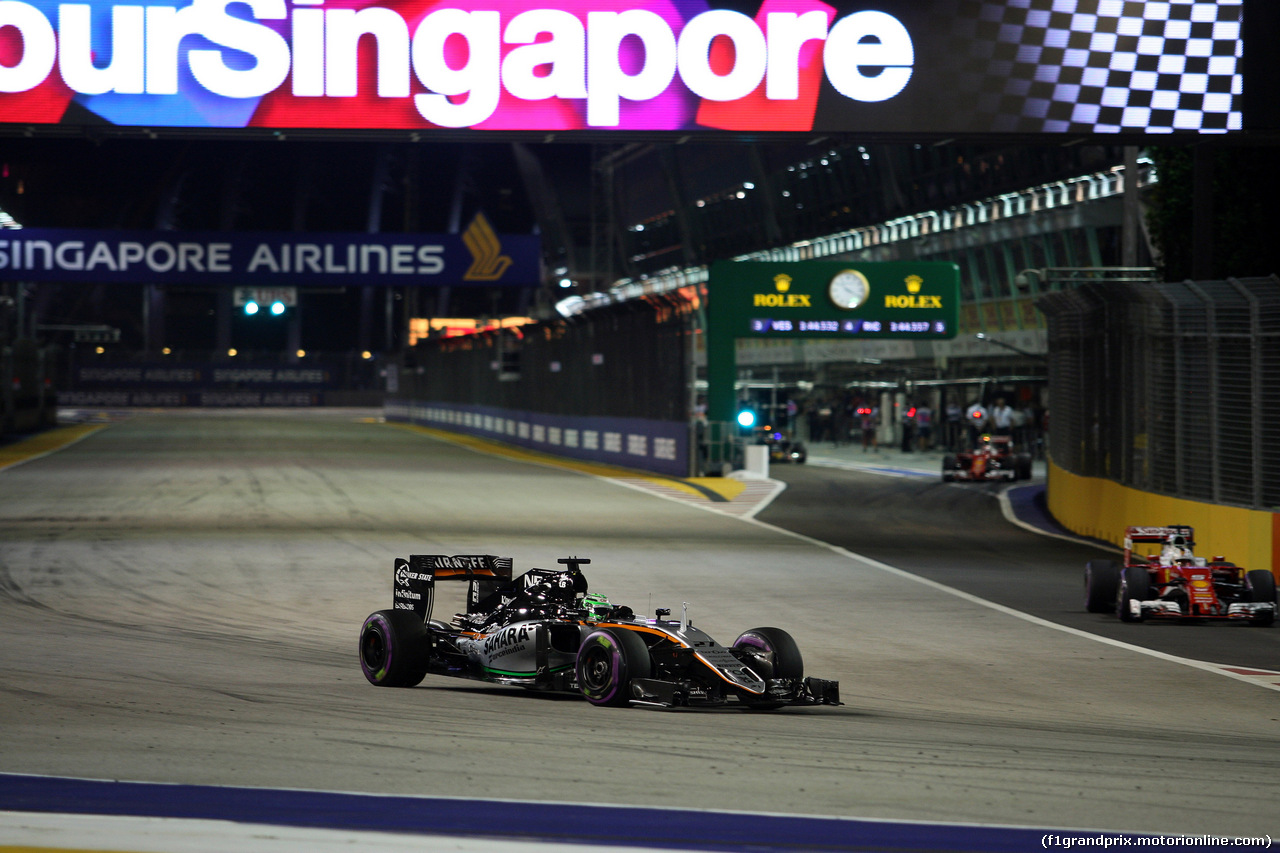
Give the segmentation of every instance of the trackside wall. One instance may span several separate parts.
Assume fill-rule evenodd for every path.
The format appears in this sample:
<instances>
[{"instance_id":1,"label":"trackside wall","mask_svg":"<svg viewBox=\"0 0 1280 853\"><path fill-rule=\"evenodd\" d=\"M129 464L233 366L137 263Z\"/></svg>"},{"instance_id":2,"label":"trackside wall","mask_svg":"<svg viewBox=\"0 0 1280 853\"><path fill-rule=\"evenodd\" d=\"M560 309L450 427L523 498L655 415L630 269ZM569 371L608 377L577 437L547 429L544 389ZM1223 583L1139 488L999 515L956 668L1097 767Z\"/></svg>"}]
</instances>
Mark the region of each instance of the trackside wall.
<instances>
[{"instance_id":1,"label":"trackside wall","mask_svg":"<svg viewBox=\"0 0 1280 853\"><path fill-rule=\"evenodd\" d=\"M1044 295L1036 301L1048 324L1048 371L1052 402L1048 449L1051 458L1048 504L1057 520L1075 532L1119 544L1127 525L1193 524L1202 555L1218 555L1249 568L1278 570L1280 487L1280 275L1256 278L1174 282L1092 282Z\"/></svg>"},{"instance_id":2,"label":"trackside wall","mask_svg":"<svg viewBox=\"0 0 1280 853\"><path fill-rule=\"evenodd\" d=\"M1203 556L1219 555L1247 569L1267 568L1275 575L1280 567L1277 552L1280 542L1280 514L1223 505L1199 502L1141 491L1104 478L1079 476L1064 469L1050 460L1047 467L1048 476L1047 497L1049 511L1058 522L1074 532L1123 547L1125 527L1132 525L1190 524L1194 527L1197 541L1196 554Z\"/></svg>"},{"instance_id":3,"label":"trackside wall","mask_svg":"<svg viewBox=\"0 0 1280 853\"><path fill-rule=\"evenodd\" d=\"M689 468L689 427L683 422L628 418L567 416L475 405L389 399L383 408L388 420L435 428L495 440L545 453L620 467L639 469L676 477L687 476Z\"/></svg>"},{"instance_id":4,"label":"trackside wall","mask_svg":"<svg viewBox=\"0 0 1280 853\"><path fill-rule=\"evenodd\" d=\"M702 303L701 291L692 287L600 307L569 317L467 335L423 340L405 354L403 364L388 369L387 418L492 439L547 453L680 477L690 474L690 453L693 320Z\"/></svg>"}]
</instances>

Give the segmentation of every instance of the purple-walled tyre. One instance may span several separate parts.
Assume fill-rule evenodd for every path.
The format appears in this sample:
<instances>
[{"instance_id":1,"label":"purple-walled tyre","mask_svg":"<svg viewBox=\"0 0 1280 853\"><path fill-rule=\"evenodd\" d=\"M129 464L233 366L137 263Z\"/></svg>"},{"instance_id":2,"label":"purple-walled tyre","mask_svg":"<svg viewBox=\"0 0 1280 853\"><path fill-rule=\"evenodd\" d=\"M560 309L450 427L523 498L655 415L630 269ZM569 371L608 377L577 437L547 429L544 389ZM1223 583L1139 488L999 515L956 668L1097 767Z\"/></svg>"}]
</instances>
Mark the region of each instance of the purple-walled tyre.
<instances>
[{"instance_id":1,"label":"purple-walled tyre","mask_svg":"<svg viewBox=\"0 0 1280 853\"><path fill-rule=\"evenodd\" d=\"M798 683L803 677L804 668L802 656L796 643L789 633L781 629L769 627L758 627L744 632L734 641L733 648L748 650L753 660L747 664L756 674L767 681L771 679L781 679ZM773 701L767 698L749 699L744 697L743 702L746 707L759 710L770 710L786 705L781 701Z\"/></svg>"},{"instance_id":2,"label":"purple-walled tyre","mask_svg":"<svg viewBox=\"0 0 1280 853\"><path fill-rule=\"evenodd\" d=\"M1116 613L1121 620L1127 622L1140 622L1146 620L1146 613L1140 610L1135 614L1131 608L1131 602L1149 600L1153 598L1149 571L1143 566L1127 566L1122 570L1116 604Z\"/></svg>"},{"instance_id":3,"label":"purple-walled tyre","mask_svg":"<svg viewBox=\"0 0 1280 853\"><path fill-rule=\"evenodd\" d=\"M424 642L427 631L423 622L414 612L403 610L383 610L371 614L362 625L359 641L359 654L362 671L369 682L377 686L413 687L425 678L427 657Z\"/></svg>"},{"instance_id":4,"label":"purple-walled tyre","mask_svg":"<svg viewBox=\"0 0 1280 853\"><path fill-rule=\"evenodd\" d=\"M588 701L595 705L620 707L629 704L630 698L629 684L633 678L648 678L651 673L651 661L647 646L637 634L627 630L600 628L588 634L581 643L576 660L576 675L579 689Z\"/></svg>"},{"instance_id":5,"label":"purple-walled tyre","mask_svg":"<svg viewBox=\"0 0 1280 853\"><path fill-rule=\"evenodd\" d=\"M781 629L768 627L752 628L740 635L732 645L736 648L749 648L768 671L756 673L763 678L777 678L796 680L803 678L803 660L797 644L789 634Z\"/></svg>"}]
</instances>

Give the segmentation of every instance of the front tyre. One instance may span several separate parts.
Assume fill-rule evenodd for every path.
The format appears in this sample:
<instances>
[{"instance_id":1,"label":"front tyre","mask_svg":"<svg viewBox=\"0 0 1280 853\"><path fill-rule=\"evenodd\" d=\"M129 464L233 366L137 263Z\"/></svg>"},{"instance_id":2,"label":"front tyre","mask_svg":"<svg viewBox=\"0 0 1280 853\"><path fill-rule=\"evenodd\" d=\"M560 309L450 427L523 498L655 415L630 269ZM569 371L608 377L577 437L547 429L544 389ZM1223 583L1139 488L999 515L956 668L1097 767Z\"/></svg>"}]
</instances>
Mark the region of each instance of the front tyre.
<instances>
[{"instance_id":1,"label":"front tyre","mask_svg":"<svg viewBox=\"0 0 1280 853\"><path fill-rule=\"evenodd\" d=\"M1149 572L1143 566L1127 566L1123 571L1116 600L1116 611L1119 618L1126 622L1139 622L1145 620L1145 612L1140 610L1136 614L1132 611L1131 602L1151 599L1151 584Z\"/></svg>"},{"instance_id":2,"label":"front tyre","mask_svg":"<svg viewBox=\"0 0 1280 853\"><path fill-rule=\"evenodd\" d=\"M804 668L802 656L796 643L789 633L781 629L770 627L758 627L744 632L733 642L733 648L747 652L749 657L747 664L755 673L767 682L772 679L781 679L794 682L803 679ZM757 710L769 710L785 706L785 702L771 701L767 699L743 699L746 707Z\"/></svg>"},{"instance_id":3,"label":"front tyre","mask_svg":"<svg viewBox=\"0 0 1280 853\"><path fill-rule=\"evenodd\" d=\"M1250 570L1246 575L1250 601L1255 602L1266 602L1277 603L1277 593L1275 579L1271 572L1267 570ZM1265 627L1271 625L1275 620L1275 611L1258 614L1247 620L1251 626Z\"/></svg>"},{"instance_id":4,"label":"front tyre","mask_svg":"<svg viewBox=\"0 0 1280 853\"><path fill-rule=\"evenodd\" d=\"M383 610L371 614L365 621L360 632L359 653L362 671L369 682L377 686L398 687L411 687L420 683L425 676L427 668L426 625L413 612L404 610Z\"/></svg>"},{"instance_id":5,"label":"front tyre","mask_svg":"<svg viewBox=\"0 0 1280 853\"><path fill-rule=\"evenodd\" d=\"M632 679L651 677L651 661L647 646L635 632L619 629L599 628L588 634L582 641L577 656L575 669L579 688L585 698L594 705L618 707L626 706L630 700L629 686Z\"/></svg>"},{"instance_id":6,"label":"front tyre","mask_svg":"<svg viewBox=\"0 0 1280 853\"><path fill-rule=\"evenodd\" d=\"M1112 560L1094 560L1086 563L1084 574L1084 594L1086 611L1092 613L1104 613L1112 611L1116 605L1116 598L1120 582L1120 570Z\"/></svg>"},{"instance_id":7,"label":"front tyre","mask_svg":"<svg viewBox=\"0 0 1280 853\"><path fill-rule=\"evenodd\" d=\"M804 669L802 657L798 647L791 635L782 629L768 627L752 628L740 635L733 643L734 649L747 649L759 665L751 664L751 668L763 679L778 678L792 680L802 679Z\"/></svg>"}]
</instances>

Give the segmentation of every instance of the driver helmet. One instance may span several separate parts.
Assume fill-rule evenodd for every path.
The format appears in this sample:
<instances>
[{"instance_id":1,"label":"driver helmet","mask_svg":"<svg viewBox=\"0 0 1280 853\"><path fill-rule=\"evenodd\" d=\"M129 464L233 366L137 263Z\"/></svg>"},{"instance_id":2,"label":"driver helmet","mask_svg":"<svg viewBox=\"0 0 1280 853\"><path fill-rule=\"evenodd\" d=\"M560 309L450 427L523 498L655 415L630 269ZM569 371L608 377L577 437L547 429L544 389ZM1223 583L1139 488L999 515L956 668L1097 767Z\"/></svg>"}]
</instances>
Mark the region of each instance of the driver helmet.
<instances>
[{"instance_id":1,"label":"driver helmet","mask_svg":"<svg viewBox=\"0 0 1280 853\"><path fill-rule=\"evenodd\" d=\"M1162 562L1171 563L1178 561L1194 559L1187 538L1178 532L1168 537L1162 551Z\"/></svg>"},{"instance_id":2,"label":"driver helmet","mask_svg":"<svg viewBox=\"0 0 1280 853\"><path fill-rule=\"evenodd\" d=\"M587 619L593 620L597 620L604 617L612 608L606 596L602 594L594 593L588 593L583 596L582 606L587 612Z\"/></svg>"}]
</instances>

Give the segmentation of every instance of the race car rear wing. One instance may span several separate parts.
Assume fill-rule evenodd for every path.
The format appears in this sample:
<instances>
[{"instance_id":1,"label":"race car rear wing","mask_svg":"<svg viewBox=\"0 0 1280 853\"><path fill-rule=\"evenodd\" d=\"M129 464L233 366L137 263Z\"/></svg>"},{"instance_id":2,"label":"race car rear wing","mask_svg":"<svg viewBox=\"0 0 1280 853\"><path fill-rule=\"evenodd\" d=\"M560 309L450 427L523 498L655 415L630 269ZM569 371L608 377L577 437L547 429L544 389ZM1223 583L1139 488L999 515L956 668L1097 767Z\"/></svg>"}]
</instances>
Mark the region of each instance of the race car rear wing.
<instances>
[{"instance_id":1,"label":"race car rear wing","mask_svg":"<svg viewBox=\"0 0 1280 853\"><path fill-rule=\"evenodd\" d=\"M411 555L408 559L396 557L393 573L393 609L413 610L424 622L430 620L434 597L434 585L437 580L469 581L468 599L469 607L480 601L497 589L511 584L513 559L488 555Z\"/></svg>"},{"instance_id":2,"label":"race car rear wing","mask_svg":"<svg viewBox=\"0 0 1280 853\"><path fill-rule=\"evenodd\" d=\"M1163 543L1175 536L1181 536L1188 548L1195 545L1193 527L1186 525L1169 525L1165 526L1131 526L1126 528L1125 539L1125 550L1132 550L1133 543Z\"/></svg>"}]
</instances>

